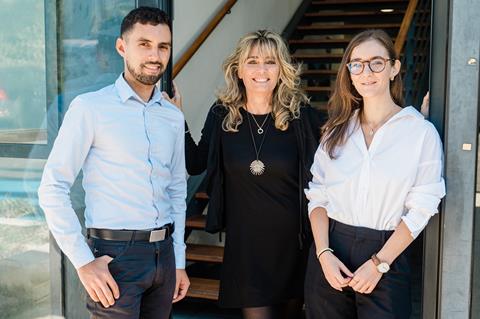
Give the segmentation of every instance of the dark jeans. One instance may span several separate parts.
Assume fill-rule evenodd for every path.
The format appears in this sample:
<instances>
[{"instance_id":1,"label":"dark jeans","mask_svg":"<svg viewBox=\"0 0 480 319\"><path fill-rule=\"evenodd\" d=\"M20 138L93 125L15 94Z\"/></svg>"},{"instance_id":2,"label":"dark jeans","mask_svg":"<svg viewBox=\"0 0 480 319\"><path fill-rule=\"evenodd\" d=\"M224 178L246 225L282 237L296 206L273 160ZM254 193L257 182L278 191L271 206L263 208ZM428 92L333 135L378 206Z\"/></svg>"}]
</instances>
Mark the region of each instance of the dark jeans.
<instances>
[{"instance_id":1,"label":"dark jeans","mask_svg":"<svg viewBox=\"0 0 480 319\"><path fill-rule=\"evenodd\" d=\"M384 274L371 294L359 294L349 287L343 288L342 292L336 290L329 285L324 275L320 264L316 257L316 249L313 243L309 256L305 285L305 294L306 314L308 319L356 319L354 318L365 319L409 318L411 311L410 284L410 266L406 251L402 253L393 263L389 272ZM372 254L378 252L393 232L389 231L381 231L360 227L354 227L330 220L329 238L330 246L339 260L343 262L350 271L354 272L364 263L369 260Z\"/></svg>"},{"instance_id":2,"label":"dark jeans","mask_svg":"<svg viewBox=\"0 0 480 319\"><path fill-rule=\"evenodd\" d=\"M171 236L163 241L151 243L144 241L112 241L93 238L88 238L88 243L96 258L107 254L114 259L109 263L108 267L120 290L120 297L110 308L104 308L101 303L96 303L87 295L87 308L91 315L91 319L113 318L118 319L165 319L169 318L171 310L176 277L175 260Z\"/></svg>"}]
</instances>

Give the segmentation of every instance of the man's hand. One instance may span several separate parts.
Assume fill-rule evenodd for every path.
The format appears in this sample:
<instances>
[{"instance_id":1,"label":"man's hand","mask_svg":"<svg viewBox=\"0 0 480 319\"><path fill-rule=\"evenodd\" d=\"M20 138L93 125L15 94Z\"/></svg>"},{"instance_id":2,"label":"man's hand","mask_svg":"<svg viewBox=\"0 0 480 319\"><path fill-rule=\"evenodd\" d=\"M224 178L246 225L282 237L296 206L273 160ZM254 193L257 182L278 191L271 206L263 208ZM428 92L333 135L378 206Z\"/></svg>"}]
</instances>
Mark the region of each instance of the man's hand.
<instances>
[{"instance_id":1,"label":"man's hand","mask_svg":"<svg viewBox=\"0 0 480 319\"><path fill-rule=\"evenodd\" d=\"M163 97L180 109L183 113L182 102L182 97L178 88L175 82L173 81L172 80L173 88L173 93L174 95L171 99L165 91L162 92Z\"/></svg>"},{"instance_id":2,"label":"man's hand","mask_svg":"<svg viewBox=\"0 0 480 319\"><path fill-rule=\"evenodd\" d=\"M176 284L173 299L173 303L177 302L181 300L186 296L188 289L190 285L190 282L185 270L183 269L176 269Z\"/></svg>"},{"instance_id":3,"label":"man's hand","mask_svg":"<svg viewBox=\"0 0 480 319\"><path fill-rule=\"evenodd\" d=\"M79 278L92 300L96 302L101 302L104 307L107 308L115 304L115 299L120 298L120 294L118 286L109 271L108 265L113 258L107 255L105 255L95 259L95 260L77 269L77 271Z\"/></svg>"}]
</instances>

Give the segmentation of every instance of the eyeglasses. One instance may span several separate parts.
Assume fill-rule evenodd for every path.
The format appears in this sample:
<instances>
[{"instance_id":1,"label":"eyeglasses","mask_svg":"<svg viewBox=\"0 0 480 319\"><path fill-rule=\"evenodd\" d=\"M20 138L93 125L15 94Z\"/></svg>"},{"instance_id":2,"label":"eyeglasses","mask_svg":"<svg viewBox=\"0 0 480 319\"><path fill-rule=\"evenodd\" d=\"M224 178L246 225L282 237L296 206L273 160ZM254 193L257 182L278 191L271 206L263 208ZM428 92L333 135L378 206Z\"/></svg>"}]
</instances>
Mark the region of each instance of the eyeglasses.
<instances>
[{"instance_id":1,"label":"eyeglasses","mask_svg":"<svg viewBox=\"0 0 480 319\"><path fill-rule=\"evenodd\" d=\"M392 61L396 59L386 59L382 57L376 57L372 59L364 61L354 61L347 63L347 67L350 73L354 75L358 75L362 73L364 71L365 63L368 63L369 68L372 72L376 73L380 73L381 72L385 69L387 61Z\"/></svg>"}]
</instances>

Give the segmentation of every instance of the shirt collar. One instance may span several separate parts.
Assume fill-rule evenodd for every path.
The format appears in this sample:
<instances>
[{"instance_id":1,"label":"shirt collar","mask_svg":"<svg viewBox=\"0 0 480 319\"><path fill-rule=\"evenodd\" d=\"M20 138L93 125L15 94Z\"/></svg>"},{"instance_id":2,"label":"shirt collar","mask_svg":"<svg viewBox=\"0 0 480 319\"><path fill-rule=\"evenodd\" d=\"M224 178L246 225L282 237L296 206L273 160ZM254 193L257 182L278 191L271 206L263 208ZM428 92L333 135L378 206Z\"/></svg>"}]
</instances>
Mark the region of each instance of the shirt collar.
<instances>
[{"instance_id":1,"label":"shirt collar","mask_svg":"<svg viewBox=\"0 0 480 319\"><path fill-rule=\"evenodd\" d=\"M405 107L399 112L392 117L393 118L400 118L410 116L420 119L424 119L424 116L416 109L412 106L409 106Z\"/></svg>"},{"instance_id":2,"label":"shirt collar","mask_svg":"<svg viewBox=\"0 0 480 319\"><path fill-rule=\"evenodd\" d=\"M348 129L348 136L352 136L353 140L362 151L366 154L368 151L366 148L363 133L359 124L358 118L359 114L359 109L356 109L351 119ZM400 111L389 119L384 125L389 125L390 122L398 120L404 118L411 117L423 120L425 117L412 106L407 106Z\"/></svg>"},{"instance_id":3,"label":"shirt collar","mask_svg":"<svg viewBox=\"0 0 480 319\"><path fill-rule=\"evenodd\" d=\"M156 103L160 104L163 97L160 91L157 86L154 86L154 91L151 99L146 103L141 99L138 95L130 86L126 81L122 72L115 82L115 87L120 98L123 103L124 103L131 98L134 98L143 104L151 104Z\"/></svg>"},{"instance_id":4,"label":"shirt collar","mask_svg":"<svg viewBox=\"0 0 480 319\"><path fill-rule=\"evenodd\" d=\"M408 106L403 108L403 109L393 116L387 121L387 123L399 118L407 117L409 116L420 119L424 119L424 116L416 109L412 106ZM354 110L354 115L352 118L354 123L355 121L356 123L359 113L359 109Z\"/></svg>"}]
</instances>

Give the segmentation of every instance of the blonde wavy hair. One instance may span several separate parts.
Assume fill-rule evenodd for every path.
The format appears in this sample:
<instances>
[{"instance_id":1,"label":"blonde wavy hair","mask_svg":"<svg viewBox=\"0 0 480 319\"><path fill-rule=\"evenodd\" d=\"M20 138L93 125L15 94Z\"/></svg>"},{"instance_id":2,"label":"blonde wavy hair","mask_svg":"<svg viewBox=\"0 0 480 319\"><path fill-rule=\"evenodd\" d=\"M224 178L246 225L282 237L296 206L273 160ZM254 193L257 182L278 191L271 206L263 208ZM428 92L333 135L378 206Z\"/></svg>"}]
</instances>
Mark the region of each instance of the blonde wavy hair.
<instances>
[{"instance_id":1,"label":"blonde wavy hair","mask_svg":"<svg viewBox=\"0 0 480 319\"><path fill-rule=\"evenodd\" d=\"M299 117L301 105L308 103L308 99L304 92L300 89L300 65L293 64L288 48L281 36L271 31L265 30L257 30L259 31L249 33L240 39L234 51L223 63L223 69L226 85L217 95L220 103L226 107L228 112L223 121L222 126L223 130L229 132L238 132L238 126L244 121L239 109L246 106L247 100L246 90L242 80L238 76L239 66L245 63L252 49L257 46L261 56L273 56L280 69L278 82L272 95L272 116L275 122L275 127L280 130L284 131L288 129L289 121Z\"/></svg>"}]
</instances>

